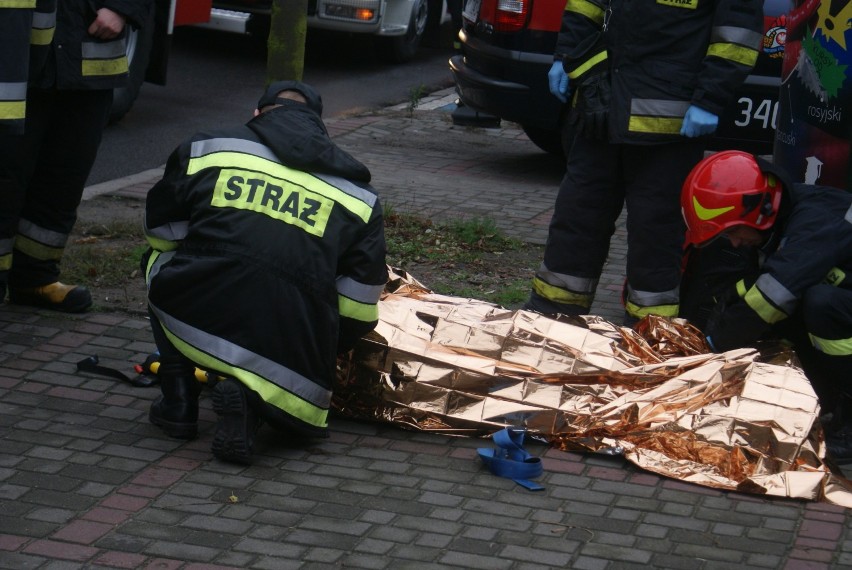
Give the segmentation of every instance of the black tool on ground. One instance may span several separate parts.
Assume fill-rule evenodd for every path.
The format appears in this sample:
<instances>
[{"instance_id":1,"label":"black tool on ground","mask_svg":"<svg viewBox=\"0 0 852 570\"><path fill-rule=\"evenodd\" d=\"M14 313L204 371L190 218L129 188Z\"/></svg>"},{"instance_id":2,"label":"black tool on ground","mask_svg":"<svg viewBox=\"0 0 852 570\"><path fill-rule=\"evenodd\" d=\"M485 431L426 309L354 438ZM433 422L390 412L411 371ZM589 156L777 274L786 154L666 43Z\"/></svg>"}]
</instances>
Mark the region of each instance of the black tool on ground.
<instances>
[{"instance_id":1,"label":"black tool on ground","mask_svg":"<svg viewBox=\"0 0 852 570\"><path fill-rule=\"evenodd\" d=\"M159 384L159 378L153 375L140 374L132 378L123 373L117 369L99 365L99 359L97 355L93 355L83 359L77 363L77 372L86 372L108 376L127 382L132 385L138 387L150 387Z\"/></svg>"}]
</instances>

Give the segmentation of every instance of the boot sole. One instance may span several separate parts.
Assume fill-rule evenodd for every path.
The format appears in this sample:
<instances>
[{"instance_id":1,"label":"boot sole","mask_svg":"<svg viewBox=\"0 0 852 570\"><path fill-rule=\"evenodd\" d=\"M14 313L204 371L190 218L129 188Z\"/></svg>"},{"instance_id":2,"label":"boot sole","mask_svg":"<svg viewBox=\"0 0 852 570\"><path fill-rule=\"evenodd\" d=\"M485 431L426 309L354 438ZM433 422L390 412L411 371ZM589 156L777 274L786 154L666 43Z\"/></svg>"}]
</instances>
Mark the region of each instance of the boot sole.
<instances>
[{"instance_id":1,"label":"boot sole","mask_svg":"<svg viewBox=\"0 0 852 570\"><path fill-rule=\"evenodd\" d=\"M170 437L177 439L191 440L197 438L198 428L197 424L179 423L168 421L154 415L153 410L149 410L149 422L159 427Z\"/></svg>"},{"instance_id":2,"label":"boot sole","mask_svg":"<svg viewBox=\"0 0 852 570\"><path fill-rule=\"evenodd\" d=\"M235 380L228 379L220 382L214 389L211 396L213 408L218 417L217 425L212 444L212 453L221 460L243 464L251 464L252 446L248 414L249 413L246 395Z\"/></svg>"}]
</instances>

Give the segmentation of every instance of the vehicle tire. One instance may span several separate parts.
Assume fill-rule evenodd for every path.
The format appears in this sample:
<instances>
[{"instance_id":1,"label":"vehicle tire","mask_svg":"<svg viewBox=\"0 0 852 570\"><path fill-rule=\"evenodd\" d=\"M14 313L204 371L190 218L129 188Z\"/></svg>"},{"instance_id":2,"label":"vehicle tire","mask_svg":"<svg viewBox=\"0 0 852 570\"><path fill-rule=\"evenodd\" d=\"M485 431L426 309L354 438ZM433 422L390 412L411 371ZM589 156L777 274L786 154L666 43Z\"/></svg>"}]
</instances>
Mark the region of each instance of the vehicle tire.
<instances>
[{"instance_id":1,"label":"vehicle tire","mask_svg":"<svg viewBox=\"0 0 852 570\"><path fill-rule=\"evenodd\" d=\"M405 34L400 36L382 37L377 38L380 58L390 63L404 63L410 61L415 55L425 32L429 16L428 0L417 0L413 5L408 28Z\"/></svg>"},{"instance_id":2,"label":"vehicle tire","mask_svg":"<svg viewBox=\"0 0 852 570\"><path fill-rule=\"evenodd\" d=\"M109 122L114 123L120 120L130 109L134 103L144 82L151 51L154 31L154 12L153 7L143 27L139 29L130 28L127 40L127 55L129 67L129 74L127 86L114 89L113 102L110 113Z\"/></svg>"},{"instance_id":3,"label":"vehicle tire","mask_svg":"<svg viewBox=\"0 0 852 570\"><path fill-rule=\"evenodd\" d=\"M537 127L527 126L522 125L523 131L531 141L542 150L550 154L556 155L561 157L565 157L565 150L563 146L563 136L562 129L545 129Z\"/></svg>"}]
</instances>

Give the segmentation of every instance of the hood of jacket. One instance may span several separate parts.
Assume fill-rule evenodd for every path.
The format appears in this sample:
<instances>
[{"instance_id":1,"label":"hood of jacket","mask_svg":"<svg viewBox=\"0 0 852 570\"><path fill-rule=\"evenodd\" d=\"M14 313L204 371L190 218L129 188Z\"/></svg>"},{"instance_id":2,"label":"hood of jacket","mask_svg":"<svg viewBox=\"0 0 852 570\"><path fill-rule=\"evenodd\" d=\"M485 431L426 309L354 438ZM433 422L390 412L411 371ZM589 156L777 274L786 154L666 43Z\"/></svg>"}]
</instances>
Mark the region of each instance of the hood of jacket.
<instances>
[{"instance_id":1,"label":"hood of jacket","mask_svg":"<svg viewBox=\"0 0 852 570\"><path fill-rule=\"evenodd\" d=\"M332 175L355 181L368 183L372 177L368 168L334 143L329 136L320 116L304 104L293 101L283 101L280 106L262 113L247 123L247 127L287 166L308 172Z\"/></svg>"}]
</instances>

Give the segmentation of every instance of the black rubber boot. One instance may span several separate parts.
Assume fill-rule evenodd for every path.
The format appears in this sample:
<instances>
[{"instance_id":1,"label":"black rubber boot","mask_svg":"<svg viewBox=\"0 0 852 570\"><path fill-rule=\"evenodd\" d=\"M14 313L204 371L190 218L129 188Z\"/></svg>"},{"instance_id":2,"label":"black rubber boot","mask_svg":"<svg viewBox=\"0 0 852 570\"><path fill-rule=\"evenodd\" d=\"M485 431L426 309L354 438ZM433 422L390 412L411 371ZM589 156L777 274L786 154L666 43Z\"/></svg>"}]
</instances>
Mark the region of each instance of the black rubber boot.
<instances>
[{"instance_id":1,"label":"black rubber boot","mask_svg":"<svg viewBox=\"0 0 852 570\"><path fill-rule=\"evenodd\" d=\"M839 394L837 398L837 404L832 411L830 418L823 426L828 457L840 466L852 463L852 394L844 393Z\"/></svg>"},{"instance_id":2,"label":"black rubber boot","mask_svg":"<svg viewBox=\"0 0 852 570\"><path fill-rule=\"evenodd\" d=\"M257 399L255 394L248 389L240 382L232 378L227 378L217 383L212 392L212 402L214 410L218 416L217 425L212 444L212 453L220 460L250 465L255 435L260 425L260 420L252 402Z\"/></svg>"},{"instance_id":3,"label":"black rubber boot","mask_svg":"<svg viewBox=\"0 0 852 570\"><path fill-rule=\"evenodd\" d=\"M197 436L198 428L198 399L201 389L201 385L194 376L194 367L185 361L173 362L162 361L158 370L161 386L162 395L153 402L149 412L149 421L163 430L168 436L178 439L193 439Z\"/></svg>"}]
</instances>

